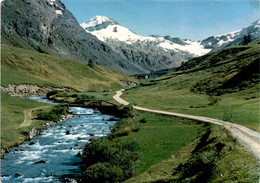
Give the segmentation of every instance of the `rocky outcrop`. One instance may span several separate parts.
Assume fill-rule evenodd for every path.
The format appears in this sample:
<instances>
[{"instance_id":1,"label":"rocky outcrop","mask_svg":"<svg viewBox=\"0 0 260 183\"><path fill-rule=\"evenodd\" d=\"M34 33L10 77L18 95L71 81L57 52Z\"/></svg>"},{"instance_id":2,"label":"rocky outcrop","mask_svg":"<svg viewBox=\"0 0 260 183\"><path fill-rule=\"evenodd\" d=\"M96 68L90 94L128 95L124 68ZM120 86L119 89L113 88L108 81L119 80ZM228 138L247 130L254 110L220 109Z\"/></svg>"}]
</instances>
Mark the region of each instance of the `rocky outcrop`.
<instances>
[{"instance_id":1,"label":"rocky outcrop","mask_svg":"<svg viewBox=\"0 0 260 183\"><path fill-rule=\"evenodd\" d=\"M35 128L33 128L29 133L29 139L31 139L35 136L39 135L40 133L40 131Z\"/></svg>"},{"instance_id":2,"label":"rocky outcrop","mask_svg":"<svg viewBox=\"0 0 260 183\"><path fill-rule=\"evenodd\" d=\"M61 87L45 86L41 86L29 84L10 84L6 87L0 87L1 90L9 95L14 96L21 96L25 97L32 96L44 96L46 95L48 91L55 90L57 90L63 92L76 92L76 90L72 88L66 87Z\"/></svg>"},{"instance_id":3,"label":"rocky outcrop","mask_svg":"<svg viewBox=\"0 0 260 183\"><path fill-rule=\"evenodd\" d=\"M137 86L138 84L134 82L130 81L120 81L120 84L125 88L131 88Z\"/></svg>"}]
</instances>

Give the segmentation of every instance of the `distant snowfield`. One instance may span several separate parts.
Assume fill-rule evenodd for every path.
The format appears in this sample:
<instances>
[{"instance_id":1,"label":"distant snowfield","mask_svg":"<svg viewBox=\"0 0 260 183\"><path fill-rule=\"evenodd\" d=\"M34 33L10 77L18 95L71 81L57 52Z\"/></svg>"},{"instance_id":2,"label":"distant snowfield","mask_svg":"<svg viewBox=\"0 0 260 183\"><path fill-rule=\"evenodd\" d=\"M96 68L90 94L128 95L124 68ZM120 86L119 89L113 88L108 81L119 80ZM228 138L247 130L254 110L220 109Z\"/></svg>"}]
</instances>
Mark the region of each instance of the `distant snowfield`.
<instances>
[{"instance_id":1,"label":"distant snowfield","mask_svg":"<svg viewBox=\"0 0 260 183\"><path fill-rule=\"evenodd\" d=\"M161 42L159 46L161 46L163 48L176 51L177 53L178 51L178 50L190 52L190 53L195 55L196 56L200 56L208 53L212 50L210 49L205 49L200 43L200 42L189 41L189 40L184 42L188 44L186 45L182 45L171 42L166 40L167 41Z\"/></svg>"},{"instance_id":2,"label":"distant snowfield","mask_svg":"<svg viewBox=\"0 0 260 183\"><path fill-rule=\"evenodd\" d=\"M206 54L215 49L227 46L236 40L243 39L243 36L249 34L255 39L259 37L260 19L248 26L240 30L235 31L224 34L212 36L202 41L197 41L185 40L177 38L168 38L161 36L141 36L136 34L129 29L120 25L114 20L107 17L100 16L96 16L80 25L88 32L96 36L100 40L109 44L109 41L113 40L116 41L120 41L130 45L136 43L145 46L153 45L163 49L166 51L169 50L176 52L182 53L186 52L195 56L201 56Z\"/></svg>"},{"instance_id":3,"label":"distant snowfield","mask_svg":"<svg viewBox=\"0 0 260 183\"><path fill-rule=\"evenodd\" d=\"M138 42L142 42L144 44L151 42L155 43L160 47L166 50L172 50L176 52L183 51L188 52L196 56L200 56L205 54L211 51L211 49L204 49L204 47L198 42L192 41L188 41L190 40L184 41L187 45L182 45L166 40L162 37L154 37L148 36L146 37L137 35L129 29L120 25L108 25L107 27L99 30L93 31L86 31L96 36L100 41L106 42L110 39L111 39L124 42L127 44L133 44ZM98 17L93 18L94 21L90 21L80 24L84 28L89 27L93 27L101 24L107 21L110 21L110 19L106 17L102 17L98 16Z\"/></svg>"}]
</instances>

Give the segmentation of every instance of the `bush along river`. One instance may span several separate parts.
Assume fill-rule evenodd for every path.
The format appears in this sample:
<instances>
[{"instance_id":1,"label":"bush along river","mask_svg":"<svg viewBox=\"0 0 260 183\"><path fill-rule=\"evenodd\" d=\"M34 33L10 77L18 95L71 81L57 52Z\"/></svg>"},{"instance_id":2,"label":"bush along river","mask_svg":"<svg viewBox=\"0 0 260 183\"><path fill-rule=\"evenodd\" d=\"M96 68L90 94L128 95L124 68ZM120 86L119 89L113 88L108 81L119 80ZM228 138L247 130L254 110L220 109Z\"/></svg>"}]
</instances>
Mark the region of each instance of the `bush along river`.
<instances>
[{"instance_id":1,"label":"bush along river","mask_svg":"<svg viewBox=\"0 0 260 183\"><path fill-rule=\"evenodd\" d=\"M73 118L46 129L42 130L40 134L29 141L27 141L17 147L10 149L10 153L5 154L4 159L1 160L1 181L4 183L16 183L21 182L30 183L41 182L39 183L52 182L62 182L62 178L67 177L76 176L82 172L79 165L81 161L79 154L92 137L102 137L107 136L110 132L110 126L116 123L116 119L109 115L105 115L92 109L75 107L70 107L70 111L76 114ZM46 102L50 103L51 102L40 97L29 97L32 99L41 102Z\"/></svg>"}]
</instances>

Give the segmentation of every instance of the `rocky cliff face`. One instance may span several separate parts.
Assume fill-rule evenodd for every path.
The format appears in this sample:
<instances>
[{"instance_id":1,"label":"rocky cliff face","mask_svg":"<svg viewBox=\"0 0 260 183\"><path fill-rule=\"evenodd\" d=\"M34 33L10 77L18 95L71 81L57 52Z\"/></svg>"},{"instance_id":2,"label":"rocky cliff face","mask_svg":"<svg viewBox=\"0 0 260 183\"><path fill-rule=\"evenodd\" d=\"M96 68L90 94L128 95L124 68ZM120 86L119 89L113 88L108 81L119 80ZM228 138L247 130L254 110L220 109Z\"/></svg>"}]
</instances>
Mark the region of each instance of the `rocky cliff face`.
<instances>
[{"instance_id":1,"label":"rocky cliff face","mask_svg":"<svg viewBox=\"0 0 260 183\"><path fill-rule=\"evenodd\" d=\"M72 14L68 11L63 3L59 0L6 0L1 3L2 13L2 28L1 26L2 34L2 43L9 44L19 47L36 50L40 52L58 55L63 57L85 61L87 61L91 58L98 64L108 66L114 68L127 74L131 74L134 69L131 63L128 62L103 42L99 41L96 37L86 32L78 23Z\"/></svg>"}]
</instances>

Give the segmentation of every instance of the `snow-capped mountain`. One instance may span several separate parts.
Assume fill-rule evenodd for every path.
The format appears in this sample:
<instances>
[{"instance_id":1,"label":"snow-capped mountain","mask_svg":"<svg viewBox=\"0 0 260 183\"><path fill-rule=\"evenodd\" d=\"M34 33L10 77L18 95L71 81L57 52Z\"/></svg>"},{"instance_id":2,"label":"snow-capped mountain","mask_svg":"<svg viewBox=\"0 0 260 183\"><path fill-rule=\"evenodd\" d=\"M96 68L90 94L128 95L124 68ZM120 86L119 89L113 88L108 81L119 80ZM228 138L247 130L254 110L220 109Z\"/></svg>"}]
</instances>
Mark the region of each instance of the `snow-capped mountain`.
<instances>
[{"instance_id":1,"label":"snow-capped mountain","mask_svg":"<svg viewBox=\"0 0 260 183\"><path fill-rule=\"evenodd\" d=\"M104 42L110 46L115 52L125 57L128 61L132 63L138 68L139 72L145 73L149 73L153 71L177 67L181 65L181 63L186 61L196 56L204 55L212 50L210 49L206 49L198 42L188 40L184 40L177 38L172 38L169 36L161 37L163 36L147 36L147 37L138 35L132 31L130 29L120 25L119 23L112 19L106 17L100 16L96 16L80 25L89 33L96 36L100 40Z\"/></svg>"},{"instance_id":2,"label":"snow-capped mountain","mask_svg":"<svg viewBox=\"0 0 260 183\"><path fill-rule=\"evenodd\" d=\"M132 44L141 43L145 45L152 44L162 48L166 50L172 50L176 52L187 52L194 56L199 56L208 53L211 49L206 49L199 42L187 40L182 40L178 38L172 38L169 36L162 37L160 36L150 36L146 37L138 35L129 29L118 24L115 20L102 16L96 16L91 19L81 24L84 29L94 35L100 40L108 43L111 39L123 42L127 44Z\"/></svg>"},{"instance_id":3,"label":"snow-capped mountain","mask_svg":"<svg viewBox=\"0 0 260 183\"><path fill-rule=\"evenodd\" d=\"M212 36L208 38L203 40L201 43L205 48L210 49L213 51L219 50L229 46L242 44L244 40L244 36L246 36L250 35L251 40L254 40L260 37L260 19L254 22L250 25L240 30L224 34L220 35Z\"/></svg>"},{"instance_id":4,"label":"snow-capped mountain","mask_svg":"<svg viewBox=\"0 0 260 183\"><path fill-rule=\"evenodd\" d=\"M168 36L160 36L156 35L146 36L142 36L138 35L129 29L121 25L114 20L103 16L96 16L80 25L85 29L85 31L93 35L110 46L115 52L119 54L131 63L135 65L139 72L147 73L159 70L171 68L180 66L181 63L187 61L191 58L207 54L207 53L233 45L241 44L245 35L250 35L252 40L259 38L259 20L241 30L221 35L212 36L202 41L193 41L185 39L175 38Z\"/></svg>"}]
</instances>

